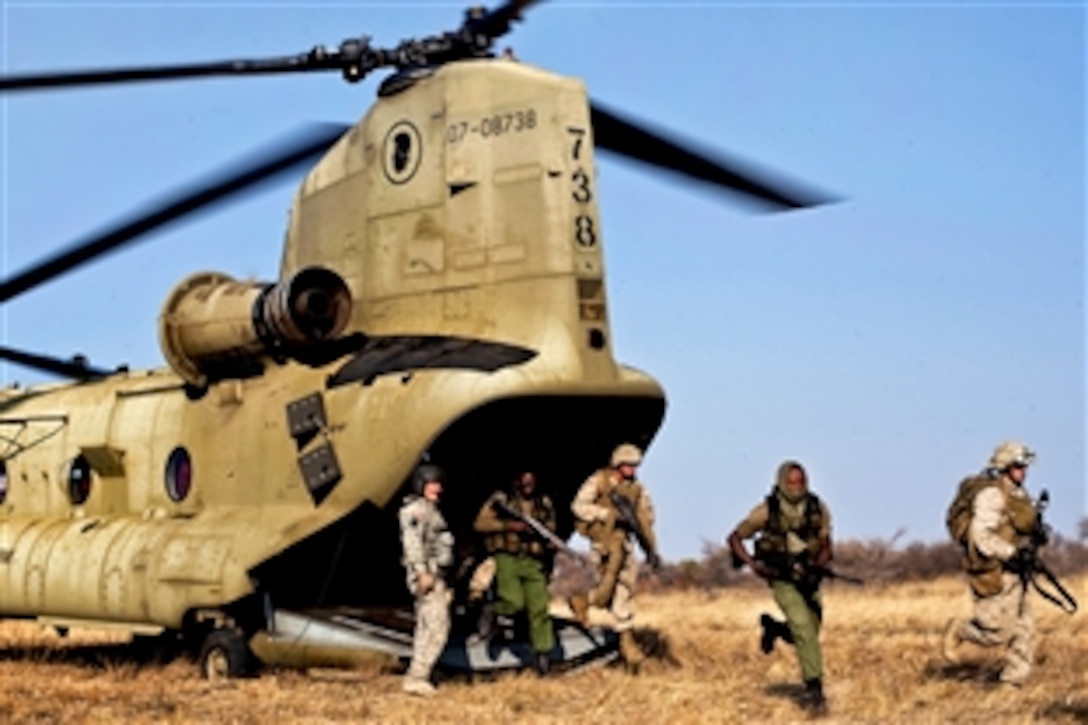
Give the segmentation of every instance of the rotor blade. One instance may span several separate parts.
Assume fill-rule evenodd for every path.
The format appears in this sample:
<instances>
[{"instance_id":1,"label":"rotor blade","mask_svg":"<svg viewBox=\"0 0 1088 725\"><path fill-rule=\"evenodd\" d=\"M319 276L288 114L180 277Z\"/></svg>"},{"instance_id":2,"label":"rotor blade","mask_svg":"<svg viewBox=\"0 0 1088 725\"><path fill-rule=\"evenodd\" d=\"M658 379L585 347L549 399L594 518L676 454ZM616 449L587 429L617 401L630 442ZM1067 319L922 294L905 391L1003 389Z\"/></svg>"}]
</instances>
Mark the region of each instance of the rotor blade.
<instances>
[{"instance_id":1,"label":"rotor blade","mask_svg":"<svg viewBox=\"0 0 1088 725\"><path fill-rule=\"evenodd\" d=\"M36 74L0 76L0 92L22 91L50 87L65 87L201 77L226 76L244 74L268 74L324 70L333 68L309 60L306 55L278 58L224 61L168 66L155 66L140 68L122 68Z\"/></svg>"},{"instance_id":2,"label":"rotor blade","mask_svg":"<svg viewBox=\"0 0 1088 725\"><path fill-rule=\"evenodd\" d=\"M481 21L481 29L491 38L499 37L509 32L512 22L523 21L522 12L532 6L543 2L545 0L508 0L504 4L488 12Z\"/></svg>"},{"instance_id":3,"label":"rotor blade","mask_svg":"<svg viewBox=\"0 0 1088 725\"><path fill-rule=\"evenodd\" d=\"M0 359L9 361L30 368L74 379L85 380L110 376L114 371L109 371L89 366L81 355L68 360L45 356L0 346Z\"/></svg>"},{"instance_id":4,"label":"rotor blade","mask_svg":"<svg viewBox=\"0 0 1088 725\"><path fill-rule=\"evenodd\" d=\"M16 275L0 284L0 304L34 287L119 248L125 244L196 211L213 205L256 186L309 161L329 148L349 127L336 124L328 124L309 129L298 138L278 146L271 152L267 151L254 159L238 164L166 197L130 218L95 236L70 246L67 250Z\"/></svg>"},{"instance_id":5,"label":"rotor blade","mask_svg":"<svg viewBox=\"0 0 1088 725\"><path fill-rule=\"evenodd\" d=\"M777 210L794 209L830 203L832 199L801 188L799 184L771 178L767 173L743 168L738 162L716 159L667 138L657 132L623 118L593 102L591 113L595 144L604 150L691 178L736 192Z\"/></svg>"}]
</instances>

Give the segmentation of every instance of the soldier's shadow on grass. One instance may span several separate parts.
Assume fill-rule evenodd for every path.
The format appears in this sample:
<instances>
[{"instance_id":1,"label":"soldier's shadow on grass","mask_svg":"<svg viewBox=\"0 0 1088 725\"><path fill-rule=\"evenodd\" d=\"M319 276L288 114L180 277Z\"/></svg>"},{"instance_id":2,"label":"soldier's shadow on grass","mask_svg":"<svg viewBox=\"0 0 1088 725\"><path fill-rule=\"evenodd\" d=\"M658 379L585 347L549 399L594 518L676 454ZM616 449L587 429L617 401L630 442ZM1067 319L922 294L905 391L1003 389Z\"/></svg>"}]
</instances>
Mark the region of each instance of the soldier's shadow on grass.
<instances>
[{"instance_id":1,"label":"soldier's shadow on grass","mask_svg":"<svg viewBox=\"0 0 1088 725\"><path fill-rule=\"evenodd\" d=\"M1056 700L1036 710L1035 717L1042 720L1063 720L1068 718L1075 722L1088 723L1088 697L1076 699L1071 696L1061 700Z\"/></svg>"},{"instance_id":2,"label":"soldier's shadow on grass","mask_svg":"<svg viewBox=\"0 0 1088 725\"><path fill-rule=\"evenodd\" d=\"M795 683L772 683L764 687L764 692L767 696L788 700L800 707L803 703L806 691L803 685Z\"/></svg>"},{"instance_id":3,"label":"soldier's shadow on grass","mask_svg":"<svg viewBox=\"0 0 1088 725\"><path fill-rule=\"evenodd\" d=\"M987 663L971 662L952 664L930 661L924 668L922 674L923 678L929 680L942 680L960 682L970 682L985 685L990 685L998 683L1001 669L1000 665Z\"/></svg>"}]
</instances>

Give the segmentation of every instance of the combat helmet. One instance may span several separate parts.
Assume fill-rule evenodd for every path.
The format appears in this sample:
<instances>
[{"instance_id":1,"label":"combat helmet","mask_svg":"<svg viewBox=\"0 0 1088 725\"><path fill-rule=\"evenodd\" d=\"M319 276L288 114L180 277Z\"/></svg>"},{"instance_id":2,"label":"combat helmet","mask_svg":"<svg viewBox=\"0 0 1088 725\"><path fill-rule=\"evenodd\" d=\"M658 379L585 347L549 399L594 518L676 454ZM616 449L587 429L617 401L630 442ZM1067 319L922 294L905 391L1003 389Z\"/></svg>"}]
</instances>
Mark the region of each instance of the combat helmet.
<instances>
[{"instance_id":1,"label":"combat helmet","mask_svg":"<svg viewBox=\"0 0 1088 725\"><path fill-rule=\"evenodd\" d=\"M1013 465L1029 466L1034 460L1036 455L1025 444L1012 440L1006 440L997 445L989 461L988 467L998 471L1003 471Z\"/></svg>"},{"instance_id":2,"label":"combat helmet","mask_svg":"<svg viewBox=\"0 0 1088 725\"><path fill-rule=\"evenodd\" d=\"M418 495L422 495L424 487L429 481L436 481L445 484L446 480L445 473L442 468L434 464L427 463L417 467L413 474L411 486L413 492Z\"/></svg>"},{"instance_id":3,"label":"combat helmet","mask_svg":"<svg viewBox=\"0 0 1088 725\"><path fill-rule=\"evenodd\" d=\"M630 443L624 443L619 445L613 450L611 458L611 467L616 468L623 464L627 464L633 466L638 466L642 460L642 452L638 447Z\"/></svg>"}]
</instances>

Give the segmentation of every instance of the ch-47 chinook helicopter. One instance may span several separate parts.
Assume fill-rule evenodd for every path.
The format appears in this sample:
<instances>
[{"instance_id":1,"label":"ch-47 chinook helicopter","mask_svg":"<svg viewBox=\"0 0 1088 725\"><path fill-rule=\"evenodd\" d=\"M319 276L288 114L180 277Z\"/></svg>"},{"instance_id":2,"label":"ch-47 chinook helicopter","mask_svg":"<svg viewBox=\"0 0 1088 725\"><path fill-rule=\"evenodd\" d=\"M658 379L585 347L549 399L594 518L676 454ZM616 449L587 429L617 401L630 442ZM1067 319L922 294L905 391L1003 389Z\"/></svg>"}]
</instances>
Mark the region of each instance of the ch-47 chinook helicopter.
<instances>
[{"instance_id":1,"label":"ch-47 chinook helicopter","mask_svg":"<svg viewBox=\"0 0 1088 725\"><path fill-rule=\"evenodd\" d=\"M494 41L505 34L532 0L512 0L494 10L471 8L457 30L380 49L363 38L289 57L186 65L0 77L1 92L212 76L337 71L352 82L390 68L369 111L355 125L311 128L283 147L191 188L2 282L2 303L167 225L314 161L295 195L277 282L242 282L218 272L193 273L167 294L158 323L166 369L109 371L74 361L2 348L0 358L71 378L61 384L7 388L0 401L0 616L30 618L55 627L110 627L140 635L171 635L193 644L205 676L241 674L254 662L300 664L407 656L413 619L400 558L396 508L415 467L425 459L442 465L452 484L444 509L458 542L471 542L471 521L485 497L520 465L536 470L559 505L561 536L571 533L568 504L577 486L622 441L648 446L663 420L666 394L652 377L613 359L596 190L596 148L717 186L778 211L811 206L826 199L704 156L588 100L583 82L493 54ZM467 637L457 618L442 664L473 671L528 665L528 649L512 645L498 652ZM610 648L609 632L557 619L557 662L592 657Z\"/></svg>"}]
</instances>

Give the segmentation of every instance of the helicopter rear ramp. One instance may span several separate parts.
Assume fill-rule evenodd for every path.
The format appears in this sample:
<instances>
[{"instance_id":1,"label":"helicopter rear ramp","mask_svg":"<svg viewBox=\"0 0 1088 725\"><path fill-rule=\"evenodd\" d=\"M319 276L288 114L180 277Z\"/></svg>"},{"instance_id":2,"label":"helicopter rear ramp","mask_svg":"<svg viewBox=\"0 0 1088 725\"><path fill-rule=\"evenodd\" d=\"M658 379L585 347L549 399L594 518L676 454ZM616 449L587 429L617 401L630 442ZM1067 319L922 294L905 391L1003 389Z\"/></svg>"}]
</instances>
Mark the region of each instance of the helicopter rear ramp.
<instances>
[{"instance_id":1,"label":"helicopter rear ramp","mask_svg":"<svg viewBox=\"0 0 1088 725\"><path fill-rule=\"evenodd\" d=\"M292 666L356 666L366 663L392 665L410 660L412 652L411 614L395 613L373 618L365 618L357 613L344 611L304 612L276 609L273 615L273 629L257 633L249 643L254 652L265 664ZM521 639L504 637L500 634L486 640L470 634L451 632L447 645L437 664L438 668L451 672L470 673L487 673L531 667L535 658L529 644ZM571 620L554 618L556 645L550 654L553 666L563 668L615 658L619 639L614 631L600 627L586 628Z\"/></svg>"}]
</instances>

